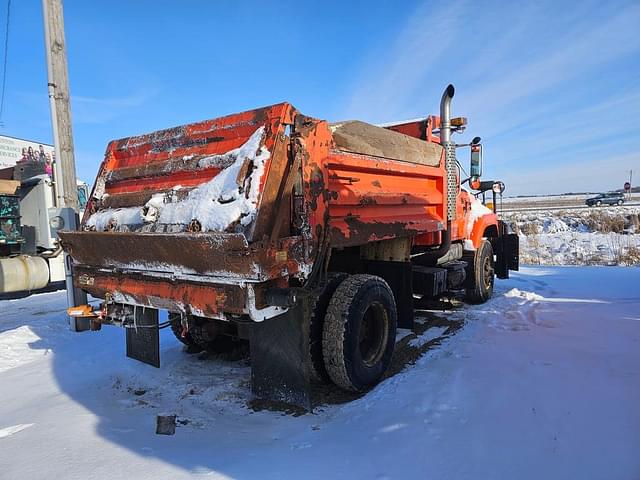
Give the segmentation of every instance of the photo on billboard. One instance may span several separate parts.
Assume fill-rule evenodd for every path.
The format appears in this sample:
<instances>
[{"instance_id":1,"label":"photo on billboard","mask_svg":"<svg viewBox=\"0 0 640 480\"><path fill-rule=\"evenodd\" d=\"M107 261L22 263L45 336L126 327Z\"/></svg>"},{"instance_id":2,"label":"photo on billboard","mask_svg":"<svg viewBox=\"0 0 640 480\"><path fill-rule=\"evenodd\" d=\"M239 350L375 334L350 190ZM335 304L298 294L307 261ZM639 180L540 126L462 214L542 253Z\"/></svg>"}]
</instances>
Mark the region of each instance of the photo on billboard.
<instances>
[{"instance_id":1,"label":"photo on billboard","mask_svg":"<svg viewBox=\"0 0 640 480\"><path fill-rule=\"evenodd\" d=\"M52 145L45 144L21 139L8 136L0 136L0 169L12 167L19 163L33 161L45 163L50 166L55 159L55 151Z\"/></svg>"}]
</instances>

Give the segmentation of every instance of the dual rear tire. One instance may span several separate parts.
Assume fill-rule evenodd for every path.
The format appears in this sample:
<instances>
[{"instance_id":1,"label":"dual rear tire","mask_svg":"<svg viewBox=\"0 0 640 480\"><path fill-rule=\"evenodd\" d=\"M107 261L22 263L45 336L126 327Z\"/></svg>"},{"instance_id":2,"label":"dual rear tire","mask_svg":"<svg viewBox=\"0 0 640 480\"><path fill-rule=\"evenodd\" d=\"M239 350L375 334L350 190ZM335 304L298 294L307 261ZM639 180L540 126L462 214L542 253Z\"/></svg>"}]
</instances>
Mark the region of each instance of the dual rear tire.
<instances>
[{"instance_id":1,"label":"dual rear tire","mask_svg":"<svg viewBox=\"0 0 640 480\"><path fill-rule=\"evenodd\" d=\"M396 306L393 294L389 286L382 278L372 275L336 273L331 275L325 284L316 293L311 306L309 341L309 356L312 376L317 381L326 383L331 382L345 390L359 392L368 390L379 382L390 364L395 345L397 318ZM180 314L170 314L171 328L177 339L187 346L189 352L194 353L205 351L217 354L228 353L237 348L237 341L226 335L213 335L208 332L206 320L194 322L188 332L183 331Z\"/></svg>"},{"instance_id":2,"label":"dual rear tire","mask_svg":"<svg viewBox=\"0 0 640 480\"><path fill-rule=\"evenodd\" d=\"M320 343L322 351L322 365L327 379L344 390L359 392L368 390L379 382L390 365L395 345L397 318L397 311L393 294L388 284L381 278L373 275L357 274L359 275L343 276L337 285L332 285L333 292L322 320L321 339L318 335L320 328L312 329L311 342Z\"/></svg>"}]
</instances>

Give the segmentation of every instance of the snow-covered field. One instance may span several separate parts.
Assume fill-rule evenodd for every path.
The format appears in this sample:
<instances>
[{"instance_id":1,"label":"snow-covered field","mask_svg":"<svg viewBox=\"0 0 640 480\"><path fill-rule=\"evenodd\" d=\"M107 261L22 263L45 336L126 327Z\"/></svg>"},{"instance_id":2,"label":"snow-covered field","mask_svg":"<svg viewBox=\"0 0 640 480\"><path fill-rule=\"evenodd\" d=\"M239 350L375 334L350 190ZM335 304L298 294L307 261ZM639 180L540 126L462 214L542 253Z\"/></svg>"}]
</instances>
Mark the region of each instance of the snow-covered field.
<instances>
[{"instance_id":1,"label":"snow-covered field","mask_svg":"<svg viewBox=\"0 0 640 480\"><path fill-rule=\"evenodd\" d=\"M378 479L389 478L516 479L640 479L640 267L527 267L507 281L498 282L495 298L485 305L450 312L424 313L465 320L463 327L398 374L393 375L368 394L347 404L318 407L314 413L300 416L249 409L249 368L244 361L230 362L187 355L165 329L162 338L163 367L159 370L125 359L123 331L105 327L101 332L74 334L66 330L64 318L65 296L60 292L0 303L0 479L54 478L69 479L154 478L321 478ZM155 436L155 418L158 413L178 414L179 423L175 436ZM432 328L411 343L421 343L443 332Z\"/></svg>"},{"instance_id":2,"label":"snow-covered field","mask_svg":"<svg viewBox=\"0 0 640 480\"><path fill-rule=\"evenodd\" d=\"M612 207L584 210L562 210L506 212L501 217L511 224L520 237L520 262L526 264L559 265L633 265L640 264L640 207Z\"/></svg>"}]
</instances>

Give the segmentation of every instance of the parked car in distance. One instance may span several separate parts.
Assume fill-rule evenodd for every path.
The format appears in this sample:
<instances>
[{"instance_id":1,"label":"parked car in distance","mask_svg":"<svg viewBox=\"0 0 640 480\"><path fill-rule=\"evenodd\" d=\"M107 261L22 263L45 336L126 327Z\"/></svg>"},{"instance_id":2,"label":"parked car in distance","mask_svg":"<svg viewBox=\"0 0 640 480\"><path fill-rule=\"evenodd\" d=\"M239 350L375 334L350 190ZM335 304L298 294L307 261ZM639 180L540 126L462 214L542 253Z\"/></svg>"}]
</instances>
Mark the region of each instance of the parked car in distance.
<instances>
[{"instance_id":1,"label":"parked car in distance","mask_svg":"<svg viewBox=\"0 0 640 480\"><path fill-rule=\"evenodd\" d=\"M624 197L623 193L619 192L610 192L608 193L603 193L599 194L594 197L588 198L585 203L589 206L600 206L605 204L608 205L622 205L624 202Z\"/></svg>"}]
</instances>

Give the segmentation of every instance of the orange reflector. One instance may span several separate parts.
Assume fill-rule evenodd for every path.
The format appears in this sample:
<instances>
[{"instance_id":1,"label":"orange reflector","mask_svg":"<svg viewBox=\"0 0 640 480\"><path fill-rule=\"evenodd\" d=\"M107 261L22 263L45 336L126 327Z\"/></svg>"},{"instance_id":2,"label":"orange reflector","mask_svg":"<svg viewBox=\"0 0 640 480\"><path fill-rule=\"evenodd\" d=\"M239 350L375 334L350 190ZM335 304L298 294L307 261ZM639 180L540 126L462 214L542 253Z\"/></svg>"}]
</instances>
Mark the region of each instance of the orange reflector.
<instances>
[{"instance_id":1,"label":"orange reflector","mask_svg":"<svg viewBox=\"0 0 640 480\"><path fill-rule=\"evenodd\" d=\"M457 127L467 125L467 118L465 117L455 117L457 118L452 118L450 122L452 126Z\"/></svg>"},{"instance_id":2,"label":"orange reflector","mask_svg":"<svg viewBox=\"0 0 640 480\"><path fill-rule=\"evenodd\" d=\"M98 317L98 315L93 311L93 307L90 305L79 305L81 306L76 306L68 308L66 313L71 317Z\"/></svg>"}]
</instances>

